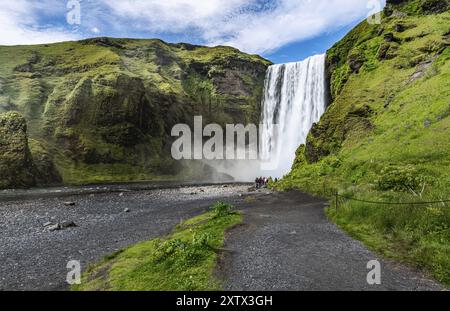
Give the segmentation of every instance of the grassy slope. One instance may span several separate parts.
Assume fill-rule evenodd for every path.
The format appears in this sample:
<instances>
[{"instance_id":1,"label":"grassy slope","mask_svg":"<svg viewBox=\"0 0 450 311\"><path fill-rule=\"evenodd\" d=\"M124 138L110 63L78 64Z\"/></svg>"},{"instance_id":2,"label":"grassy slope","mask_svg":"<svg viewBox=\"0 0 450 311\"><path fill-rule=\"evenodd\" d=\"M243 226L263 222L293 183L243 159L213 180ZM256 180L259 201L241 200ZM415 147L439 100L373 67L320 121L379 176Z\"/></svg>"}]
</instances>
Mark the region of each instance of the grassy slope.
<instances>
[{"instance_id":1,"label":"grassy slope","mask_svg":"<svg viewBox=\"0 0 450 311\"><path fill-rule=\"evenodd\" d=\"M177 123L191 123L193 115L203 114L206 122L256 122L259 116L259 107L265 70L270 63L258 56L244 54L234 48L222 47L211 48L181 44L167 44L159 40L137 40L99 38L75 42L67 42L47 45L0 47L0 112L13 110L22 113L27 120L30 138L40 143L41 148L52 154L65 183L76 183L157 179L162 174L171 179L180 168L169 159L167 153L171 127Z\"/></svg>"},{"instance_id":2,"label":"grassy slope","mask_svg":"<svg viewBox=\"0 0 450 311\"><path fill-rule=\"evenodd\" d=\"M277 186L282 189L299 188L318 194L332 197L333 189L338 189L341 194L370 200L390 202L437 201L450 198L450 67L449 26L450 14L426 15L418 14L415 5L418 1L410 1L408 9L413 9L409 16L384 18L381 25L371 26L364 22L328 52L328 59L331 70L331 79L333 102L319 124L313 128L306 145L299 148L296 161L291 172ZM414 206L371 204L341 200L338 214L333 208L327 212L332 219L349 232L382 254L405 261L417 267L427 269L440 281L450 285L450 204L446 203ZM362 60L362 66L358 72L352 72L350 64L358 58ZM380 57L380 50L385 45L389 46L390 57ZM385 35L394 33L395 42L386 42ZM405 25L405 31L398 31L397 24Z\"/></svg>"},{"instance_id":3,"label":"grassy slope","mask_svg":"<svg viewBox=\"0 0 450 311\"><path fill-rule=\"evenodd\" d=\"M103 262L90 268L83 276L81 285L76 285L73 289L78 291L107 290L121 291L184 290L219 290L222 282L214 275L217 259L217 251L223 245L225 231L243 221L239 213L224 213L220 216L215 210L207 213L188 220L177 226L173 233L167 237L155 239L135 245L120 252L107 257Z\"/></svg>"}]
</instances>

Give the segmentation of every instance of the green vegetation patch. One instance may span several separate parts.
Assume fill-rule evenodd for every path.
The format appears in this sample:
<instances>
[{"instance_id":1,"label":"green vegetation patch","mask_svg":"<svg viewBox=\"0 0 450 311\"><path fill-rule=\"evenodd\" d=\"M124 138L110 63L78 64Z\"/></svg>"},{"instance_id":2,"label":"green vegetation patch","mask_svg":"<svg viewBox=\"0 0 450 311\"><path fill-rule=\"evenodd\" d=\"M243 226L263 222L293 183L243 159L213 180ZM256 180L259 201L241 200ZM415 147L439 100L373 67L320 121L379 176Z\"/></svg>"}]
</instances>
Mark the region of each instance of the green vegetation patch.
<instances>
[{"instance_id":1,"label":"green vegetation patch","mask_svg":"<svg viewBox=\"0 0 450 311\"><path fill-rule=\"evenodd\" d=\"M404 262L415 268L427 270L439 281L448 286L450 285L450 203L446 202L427 204L407 204L403 205L375 204L353 201L341 201L337 210L330 207L327 212L329 217L352 236L362 241L371 249L384 256ZM376 201L393 202L441 201L443 196L439 193L432 193L421 199L407 194L382 194L374 192L364 192L363 196L365 200L371 199Z\"/></svg>"},{"instance_id":2,"label":"green vegetation patch","mask_svg":"<svg viewBox=\"0 0 450 311\"><path fill-rule=\"evenodd\" d=\"M83 276L81 285L74 286L72 290L83 291L101 290L124 291L185 291L220 290L222 281L214 274L218 253L223 245L226 230L242 222L241 214L233 211L233 205L218 202L206 213L183 222L175 228L172 234L162 238L158 238L135 245L105 258L103 262L90 268Z\"/></svg>"}]
</instances>

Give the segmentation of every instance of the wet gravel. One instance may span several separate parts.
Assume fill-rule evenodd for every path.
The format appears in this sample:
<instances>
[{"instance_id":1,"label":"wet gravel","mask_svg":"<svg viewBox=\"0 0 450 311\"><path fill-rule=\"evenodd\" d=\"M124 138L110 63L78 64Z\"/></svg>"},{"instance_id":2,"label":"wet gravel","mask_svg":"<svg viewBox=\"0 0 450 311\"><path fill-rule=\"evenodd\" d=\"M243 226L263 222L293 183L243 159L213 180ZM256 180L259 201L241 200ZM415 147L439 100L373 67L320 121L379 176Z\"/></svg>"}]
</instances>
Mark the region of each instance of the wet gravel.
<instances>
[{"instance_id":1,"label":"wet gravel","mask_svg":"<svg viewBox=\"0 0 450 311\"><path fill-rule=\"evenodd\" d=\"M219 200L225 200L232 203L240 199L238 194L247 192L248 185L219 185L201 187L197 186L181 187L143 191L129 191L106 193L96 193L56 197L32 198L22 199L28 195L22 193L19 200L0 202L0 290L66 290L67 263L71 260L79 260L83 270L91 263L99 261L106 255L138 242L146 240L169 233L180 221L193 217L207 210L211 204ZM51 232L44 225L50 223L61 223L65 221L74 222L77 227ZM74 202L74 206L66 205L67 202Z\"/></svg>"},{"instance_id":2,"label":"wet gravel","mask_svg":"<svg viewBox=\"0 0 450 311\"><path fill-rule=\"evenodd\" d=\"M253 196L253 202L244 205L244 225L237 227L228 233L225 246L226 252L220 263L220 272L227 281L225 289L232 290L335 290L339 291L350 290L404 290L408 291L421 290L443 290L442 286L431 280L421 273L390 261L381 259L357 241L351 238L328 221L324 213L325 202L298 192ZM367 263L372 260L378 260L381 264L381 285L369 285L367 281Z\"/></svg>"}]
</instances>

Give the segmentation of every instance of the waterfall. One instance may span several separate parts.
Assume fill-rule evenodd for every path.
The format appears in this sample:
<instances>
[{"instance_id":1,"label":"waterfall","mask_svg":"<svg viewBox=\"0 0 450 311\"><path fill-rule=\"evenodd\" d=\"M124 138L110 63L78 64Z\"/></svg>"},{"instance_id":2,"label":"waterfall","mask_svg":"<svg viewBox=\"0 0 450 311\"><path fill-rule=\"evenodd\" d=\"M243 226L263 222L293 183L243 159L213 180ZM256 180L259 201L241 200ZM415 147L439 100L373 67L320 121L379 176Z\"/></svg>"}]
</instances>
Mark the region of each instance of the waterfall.
<instances>
[{"instance_id":1,"label":"waterfall","mask_svg":"<svg viewBox=\"0 0 450 311\"><path fill-rule=\"evenodd\" d=\"M301 144L305 144L307 136L313 124L319 121L326 108L325 91L325 55L315 55L301 62L283 64L270 66L266 75L262 116L262 130L260 151L265 163L266 176L281 177L289 172L294 161L296 150Z\"/></svg>"}]
</instances>

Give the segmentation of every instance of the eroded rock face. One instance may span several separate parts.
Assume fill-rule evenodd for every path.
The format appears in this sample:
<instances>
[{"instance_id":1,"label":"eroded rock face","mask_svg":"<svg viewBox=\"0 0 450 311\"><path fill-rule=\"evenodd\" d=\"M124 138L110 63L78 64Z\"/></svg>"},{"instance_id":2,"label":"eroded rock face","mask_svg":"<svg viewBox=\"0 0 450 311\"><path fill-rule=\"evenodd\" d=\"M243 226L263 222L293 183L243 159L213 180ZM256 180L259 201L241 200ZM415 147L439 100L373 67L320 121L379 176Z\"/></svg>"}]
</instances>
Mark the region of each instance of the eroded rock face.
<instances>
[{"instance_id":1,"label":"eroded rock face","mask_svg":"<svg viewBox=\"0 0 450 311\"><path fill-rule=\"evenodd\" d=\"M36 180L33 172L34 168L32 159L28 144L26 120L18 113L14 112L7 112L9 113L0 114L0 188L19 187L27 187L36 185Z\"/></svg>"},{"instance_id":2,"label":"eroded rock face","mask_svg":"<svg viewBox=\"0 0 450 311\"><path fill-rule=\"evenodd\" d=\"M140 180L142 173L149 177L179 173L179 167L171 157L170 150L172 141L171 130L175 124L193 124L193 116L203 115L204 124L213 123L224 125L230 123L258 123L265 74L270 62L256 55L249 55L230 47L205 47L186 44L169 44L159 40L144 40L96 38L76 42L68 42L51 45L21 47L20 57L16 57L15 47L0 47L0 56L8 65L5 70L0 70L0 111L18 111L28 120L31 153L36 167L53 173L44 175L46 180L58 179L51 167L55 158L65 181L77 183L104 181L116 181L117 168L123 173L122 180ZM88 173L95 181L85 179Z\"/></svg>"},{"instance_id":3,"label":"eroded rock face","mask_svg":"<svg viewBox=\"0 0 450 311\"><path fill-rule=\"evenodd\" d=\"M53 184L61 182L61 178L54 165L52 157L49 154L41 145L36 142L32 142L32 148L30 148L27 133L27 123L24 117L20 114L16 112L7 112L0 115L0 188L13 188L30 187L43 184Z\"/></svg>"},{"instance_id":4,"label":"eroded rock face","mask_svg":"<svg viewBox=\"0 0 450 311\"><path fill-rule=\"evenodd\" d=\"M447 0L422 0L421 7L422 11L426 14L437 14L442 13L449 10L449 1Z\"/></svg>"}]
</instances>

